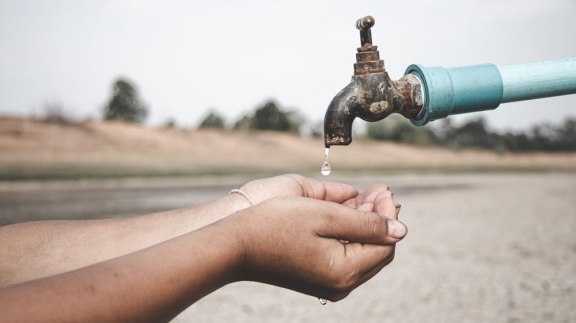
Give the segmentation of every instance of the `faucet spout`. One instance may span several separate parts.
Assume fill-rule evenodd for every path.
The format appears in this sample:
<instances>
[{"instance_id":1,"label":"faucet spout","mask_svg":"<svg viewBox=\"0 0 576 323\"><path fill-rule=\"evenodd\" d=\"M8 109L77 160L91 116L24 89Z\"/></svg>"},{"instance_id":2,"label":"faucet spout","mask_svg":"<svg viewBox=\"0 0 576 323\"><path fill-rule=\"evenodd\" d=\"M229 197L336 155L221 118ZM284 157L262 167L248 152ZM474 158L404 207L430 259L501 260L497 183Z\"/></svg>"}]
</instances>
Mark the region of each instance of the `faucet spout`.
<instances>
[{"instance_id":1,"label":"faucet spout","mask_svg":"<svg viewBox=\"0 0 576 323\"><path fill-rule=\"evenodd\" d=\"M393 113L398 113L410 119L416 118L420 115L423 105L422 87L419 78L409 73L397 81L392 81L386 72L352 76L351 82L335 96L329 105L325 115L324 124L324 141L327 148L333 145L349 145L352 141L352 125L356 117L372 123L381 120Z\"/></svg>"},{"instance_id":2,"label":"faucet spout","mask_svg":"<svg viewBox=\"0 0 576 323\"><path fill-rule=\"evenodd\" d=\"M351 143L352 139L352 125L354 120L357 115L358 106L358 99L360 91L360 87L357 81L353 80L343 89L336 95L329 105L325 115L324 128L325 147L328 148L332 145L347 145Z\"/></svg>"}]
</instances>

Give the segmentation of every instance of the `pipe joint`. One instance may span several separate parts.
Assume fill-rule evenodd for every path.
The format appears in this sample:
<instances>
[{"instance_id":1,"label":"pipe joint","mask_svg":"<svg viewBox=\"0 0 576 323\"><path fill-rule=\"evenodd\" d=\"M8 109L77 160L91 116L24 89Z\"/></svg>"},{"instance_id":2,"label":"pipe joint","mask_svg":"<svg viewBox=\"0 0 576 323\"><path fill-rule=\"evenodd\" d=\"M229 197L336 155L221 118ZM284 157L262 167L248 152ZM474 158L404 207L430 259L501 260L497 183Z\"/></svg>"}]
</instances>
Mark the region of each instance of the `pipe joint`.
<instances>
[{"instance_id":1,"label":"pipe joint","mask_svg":"<svg viewBox=\"0 0 576 323\"><path fill-rule=\"evenodd\" d=\"M414 75L421 81L425 95L423 113L418 117L410 119L416 125L422 125L434 120L444 118L450 115L495 109L499 106L502 99L503 91L502 79L497 67L492 64L484 64L470 66L449 68L437 67L424 67L420 65L410 65L406 71L406 75Z\"/></svg>"}]
</instances>

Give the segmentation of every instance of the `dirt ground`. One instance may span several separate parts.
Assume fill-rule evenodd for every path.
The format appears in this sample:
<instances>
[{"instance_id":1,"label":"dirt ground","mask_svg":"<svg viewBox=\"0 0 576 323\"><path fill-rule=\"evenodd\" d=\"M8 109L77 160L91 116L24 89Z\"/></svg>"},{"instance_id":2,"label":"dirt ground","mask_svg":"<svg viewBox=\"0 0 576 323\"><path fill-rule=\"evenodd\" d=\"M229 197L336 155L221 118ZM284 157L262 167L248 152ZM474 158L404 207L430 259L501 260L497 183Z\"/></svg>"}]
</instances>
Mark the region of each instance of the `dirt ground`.
<instances>
[{"instance_id":1,"label":"dirt ground","mask_svg":"<svg viewBox=\"0 0 576 323\"><path fill-rule=\"evenodd\" d=\"M341 177L329 177L365 188L377 182L389 183L402 207L401 218L409 227L409 234L398 246L395 260L373 279L357 289L345 300L323 306L313 297L282 289L251 282L236 283L217 291L195 304L173 321L178 322L509 322L576 322L576 274L576 173L548 173L418 174L390 175L380 173ZM110 215L125 216L199 203L220 196L247 179L240 177L90 180L54 182L0 182L0 224L51 218L98 218Z\"/></svg>"},{"instance_id":2,"label":"dirt ground","mask_svg":"<svg viewBox=\"0 0 576 323\"><path fill-rule=\"evenodd\" d=\"M322 163L324 148L321 138L304 137L276 132L201 131L170 128L151 128L138 125L113 122L51 123L38 120L0 116L0 179L115 177L126 175L178 175L259 173L276 174L281 172L316 173ZM329 160L335 170L355 173L368 170L376 171L437 170L449 171L474 170L522 171L549 170L576 171L576 153L547 154L543 153L512 154L473 150L454 150L431 146L417 146L387 142L363 140L357 137L349 147L332 147Z\"/></svg>"}]
</instances>

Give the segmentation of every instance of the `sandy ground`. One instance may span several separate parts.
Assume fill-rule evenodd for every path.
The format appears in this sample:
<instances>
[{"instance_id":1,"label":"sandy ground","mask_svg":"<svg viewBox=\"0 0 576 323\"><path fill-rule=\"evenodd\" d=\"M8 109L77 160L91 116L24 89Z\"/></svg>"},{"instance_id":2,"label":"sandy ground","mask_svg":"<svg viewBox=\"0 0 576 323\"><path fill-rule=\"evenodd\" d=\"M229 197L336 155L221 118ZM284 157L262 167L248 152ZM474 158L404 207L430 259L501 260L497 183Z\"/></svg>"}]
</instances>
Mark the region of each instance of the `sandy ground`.
<instances>
[{"instance_id":1,"label":"sandy ground","mask_svg":"<svg viewBox=\"0 0 576 323\"><path fill-rule=\"evenodd\" d=\"M295 172L316 173L322 163L324 148L321 138L305 138L288 134L269 132L198 131L175 129L149 128L136 125L108 122L89 122L69 124L46 123L38 120L4 117L0 116L0 179L15 178L52 177L115 176L126 174L219 174ZM443 148L405 145L388 142L363 140L356 138L349 147L332 147L329 160L334 168L347 171L370 170L428 170L432 169L453 170L551 170L576 171L576 153L558 154L531 153L527 154L499 154L492 152L468 150L455 151Z\"/></svg>"},{"instance_id":2,"label":"sandy ground","mask_svg":"<svg viewBox=\"0 0 576 323\"><path fill-rule=\"evenodd\" d=\"M232 284L206 297L176 318L176 322L576 322L576 210L576 173L414 175L388 175L381 173L334 178L365 188L377 182L388 183L403 206L401 217L409 228L409 234L398 247L395 261L373 279L357 289L345 300L323 306L315 298L278 288L250 282ZM97 218L109 215L123 216L199 203L221 195L246 180L240 177L202 178L145 179L55 182L0 182L0 224L36 219L63 218Z\"/></svg>"}]
</instances>

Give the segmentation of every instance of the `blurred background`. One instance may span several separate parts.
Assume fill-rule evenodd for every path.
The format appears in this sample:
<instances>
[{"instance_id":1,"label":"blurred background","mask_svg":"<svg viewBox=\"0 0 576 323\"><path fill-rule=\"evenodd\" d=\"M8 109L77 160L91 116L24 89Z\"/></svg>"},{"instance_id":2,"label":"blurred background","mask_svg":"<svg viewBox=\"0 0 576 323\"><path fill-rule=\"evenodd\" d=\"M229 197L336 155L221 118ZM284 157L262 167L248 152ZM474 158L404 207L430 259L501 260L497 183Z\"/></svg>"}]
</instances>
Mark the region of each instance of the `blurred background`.
<instances>
[{"instance_id":1,"label":"blurred background","mask_svg":"<svg viewBox=\"0 0 576 323\"><path fill-rule=\"evenodd\" d=\"M0 5L0 36L2 40L0 87L0 112L22 115L42 115L46 105L60 105L69 116L79 119L100 117L116 78L126 78L135 85L150 109L147 123L156 126L172 120L185 127L196 126L209 109L218 109L225 117L229 125L268 99L276 99L281 106L296 110L312 123L320 121L330 98L348 83L360 38L353 24L360 17L371 13L376 19L373 35L392 79L400 78L407 66L414 63L446 67L494 62L498 66L572 57L576 51L576 43L572 41L576 23L573 18L576 4L572 0L460 1L453 0L397 2L361 1L218 1L208 2L186 1L16 1L4 0ZM540 101L515 103L485 116L491 126L500 129L522 129L544 121L557 122L568 116L574 117L575 98L565 97Z\"/></svg>"},{"instance_id":2,"label":"blurred background","mask_svg":"<svg viewBox=\"0 0 576 323\"><path fill-rule=\"evenodd\" d=\"M372 37L392 79L399 79L410 64L447 67L487 63L501 66L576 56L576 0L307 1L69 1L0 1L0 6L0 225L36 220L61 219L94 219L115 216L129 216L202 203L220 196L253 178L291 172L318 177L323 158L322 123L327 104L351 79L359 37L354 21L368 14L376 17ZM419 128L399 116L376 123L355 122L353 145L333 148L329 157L333 172L329 179L349 182L363 189L377 182L389 182L403 206L403 218L411 232L393 265L342 302L321 307L316 300L291 292L250 283L229 286L188 309L177 321L229 322L574 322L576 313L570 304L576 297L576 241L572 234L576 229L576 95L502 104L497 110L451 117Z\"/></svg>"}]
</instances>

